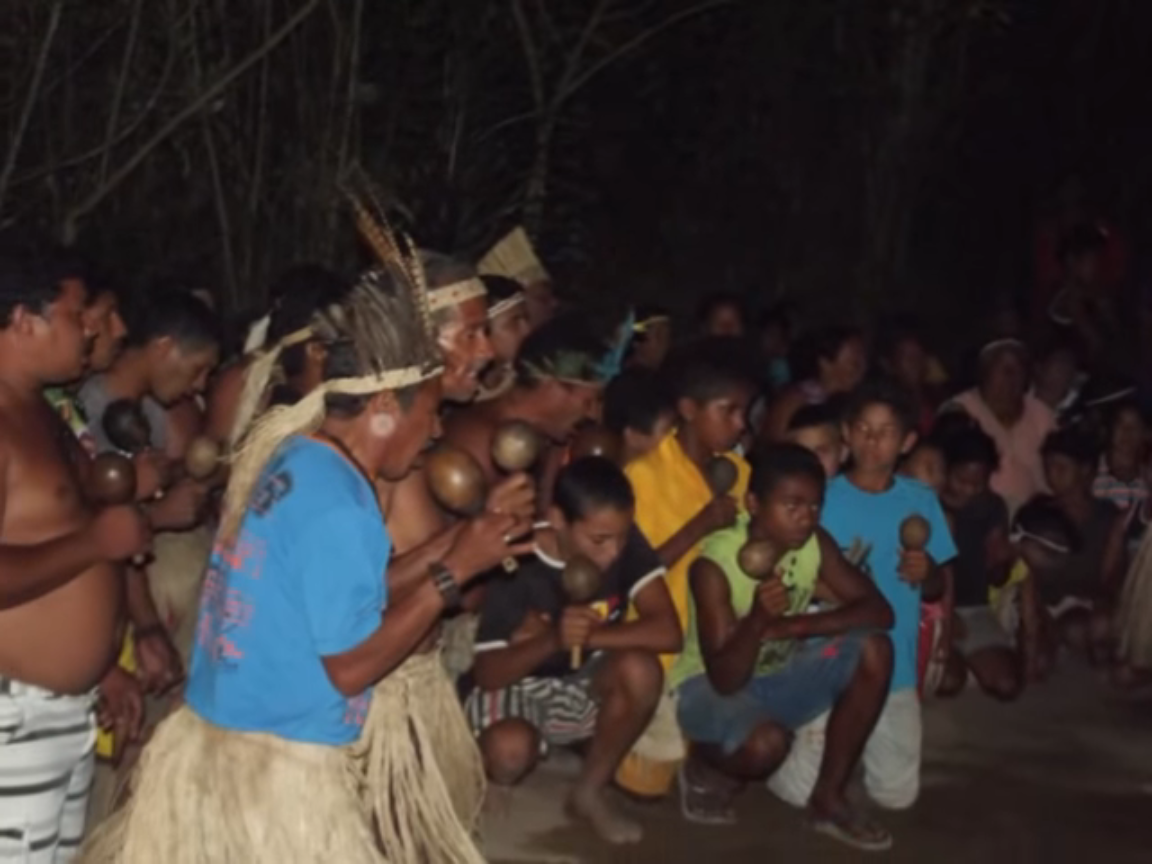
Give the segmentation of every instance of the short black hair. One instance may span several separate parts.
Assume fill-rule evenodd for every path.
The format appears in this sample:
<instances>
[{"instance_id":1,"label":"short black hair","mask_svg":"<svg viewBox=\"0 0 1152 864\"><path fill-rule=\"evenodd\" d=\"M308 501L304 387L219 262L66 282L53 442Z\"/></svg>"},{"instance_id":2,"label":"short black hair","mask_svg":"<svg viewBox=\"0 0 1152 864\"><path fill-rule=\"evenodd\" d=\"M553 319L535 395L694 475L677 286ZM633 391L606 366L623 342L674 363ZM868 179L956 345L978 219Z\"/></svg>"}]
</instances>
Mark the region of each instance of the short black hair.
<instances>
[{"instance_id":1,"label":"short black hair","mask_svg":"<svg viewBox=\"0 0 1152 864\"><path fill-rule=\"evenodd\" d=\"M1000 463L1000 457L994 440L976 424L972 423L947 435L932 435L926 440L939 446L944 455L945 461L949 468L955 468L963 465L978 464L985 466L991 472L996 472Z\"/></svg>"},{"instance_id":2,"label":"short black hair","mask_svg":"<svg viewBox=\"0 0 1152 864\"><path fill-rule=\"evenodd\" d=\"M778 327L787 335L791 334L793 327L793 310L789 304L782 302L774 305L761 313L757 322L757 329L762 332L772 327Z\"/></svg>"},{"instance_id":3,"label":"short black hair","mask_svg":"<svg viewBox=\"0 0 1152 864\"><path fill-rule=\"evenodd\" d=\"M266 343L272 346L285 337L305 328L319 309L339 303L352 287L350 280L320 265L307 263L294 266L283 272L274 282L270 293L274 298L270 312ZM305 344L296 344L283 349L278 360L286 376L293 377L303 373L305 357Z\"/></svg>"},{"instance_id":4,"label":"short black hair","mask_svg":"<svg viewBox=\"0 0 1152 864\"><path fill-rule=\"evenodd\" d=\"M674 410L673 399L667 394L662 377L651 370L636 368L626 370L611 380L605 390L603 400L603 422L608 429L622 435L627 428L646 434L650 434L660 416Z\"/></svg>"},{"instance_id":5,"label":"short black hair","mask_svg":"<svg viewBox=\"0 0 1152 864\"><path fill-rule=\"evenodd\" d=\"M796 410L791 417L787 426L787 432L796 432L801 430L826 426L832 426L838 430L841 421L841 417L835 406L826 402L812 405L805 405Z\"/></svg>"},{"instance_id":6,"label":"short black hair","mask_svg":"<svg viewBox=\"0 0 1152 864\"><path fill-rule=\"evenodd\" d=\"M523 285L515 279L498 275L486 274L479 277L484 284L487 291L488 302L489 308L497 303L525 293Z\"/></svg>"},{"instance_id":7,"label":"short black hair","mask_svg":"<svg viewBox=\"0 0 1152 864\"><path fill-rule=\"evenodd\" d=\"M522 342L514 363L518 385L533 386L543 378L550 377L593 384L603 382L605 377L604 363L610 347L607 339L599 332L588 317L574 311L554 317L531 332Z\"/></svg>"},{"instance_id":8,"label":"short black hair","mask_svg":"<svg viewBox=\"0 0 1152 864\"><path fill-rule=\"evenodd\" d=\"M1082 466L1094 467L1100 458L1100 446L1095 436L1078 426L1071 426L1054 431L1047 436L1041 448L1042 457L1063 456Z\"/></svg>"},{"instance_id":9,"label":"short black hair","mask_svg":"<svg viewBox=\"0 0 1152 864\"><path fill-rule=\"evenodd\" d=\"M698 306L697 311L697 320L701 327L705 327L713 314L719 309L726 306L735 309L743 322L747 323L747 311L744 299L735 293L729 292L714 292L705 296Z\"/></svg>"},{"instance_id":10,"label":"short black hair","mask_svg":"<svg viewBox=\"0 0 1152 864\"><path fill-rule=\"evenodd\" d=\"M896 417L905 433L912 431L916 428L916 415L913 398L906 388L896 382L883 378L863 382L849 397L844 417L847 423L852 423L859 419L865 410L874 405L882 405L888 407Z\"/></svg>"},{"instance_id":11,"label":"short black hair","mask_svg":"<svg viewBox=\"0 0 1152 864\"><path fill-rule=\"evenodd\" d=\"M818 484L822 495L826 482L825 472L817 456L806 448L790 443L775 443L758 446L751 458L752 469L749 484L749 492L762 501L785 479L798 476L805 477Z\"/></svg>"},{"instance_id":12,"label":"short black hair","mask_svg":"<svg viewBox=\"0 0 1152 864\"><path fill-rule=\"evenodd\" d=\"M1043 495L1033 498L1018 511L1012 523L1013 532L1023 532L1062 546L1072 553L1077 552L1083 539L1076 526L1051 496Z\"/></svg>"},{"instance_id":13,"label":"short black hair","mask_svg":"<svg viewBox=\"0 0 1152 864\"><path fill-rule=\"evenodd\" d=\"M170 338L181 348L193 351L222 345L222 329L216 314L201 300L184 290L162 290L150 293L142 304L133 309L128 328L130 344L140 346L164 337Z\"/></svg>"},{"instance_id":14,"label":"short black hair","mask_svg":"<svg viewBox=\"0 0 1152 864\"><path fill-rule=\"evenodd\" d=\"M87 282L88 268L86 262L77 254L55 243L41 233L12 228L0 235L0 326L7 327L16 308L22 306L35 314L43 314L49 305L59 299L63 280L78 279Z\"/></svg>"},{"instance_id":15,"label":"short black hair","mask_svg":"<svg viewBox=\"0 0 1152 864\"><path fill-rule=\"evenodd\" d=\"M745 342L734 337L713 336L689 344L670 355L662 372L667 387L675 400L688 399L698 404L704 404L727 395L734 388L755 389L754 365Z\"/></svg>"},{"instance_id":16,"label":"short black hair","mask_svg":"<svg viewBox=\"0 0 1152 864\"><path fill-rule=\"evenodd\" d=\"M590 456L575 460L564 467L557 476L553 492L553 503L569 522L580 521L594 511L608 507L622 511L634 509L635 497L628 479L617 464L603 457Z\"/></svg>"},{"instance_id":17,"label":"short black hair","mask_svg":"<svg viewBox=\"0 0 1152 864\"><path fill-rule=\"evenodd\" d=\"M819 360L834 361L848 341L862 338L862 332L856 328L840 325L830 325L806 335L797 342L790 358L798 380L817 377L819 370Z\"/></svg>"}]
</instances>

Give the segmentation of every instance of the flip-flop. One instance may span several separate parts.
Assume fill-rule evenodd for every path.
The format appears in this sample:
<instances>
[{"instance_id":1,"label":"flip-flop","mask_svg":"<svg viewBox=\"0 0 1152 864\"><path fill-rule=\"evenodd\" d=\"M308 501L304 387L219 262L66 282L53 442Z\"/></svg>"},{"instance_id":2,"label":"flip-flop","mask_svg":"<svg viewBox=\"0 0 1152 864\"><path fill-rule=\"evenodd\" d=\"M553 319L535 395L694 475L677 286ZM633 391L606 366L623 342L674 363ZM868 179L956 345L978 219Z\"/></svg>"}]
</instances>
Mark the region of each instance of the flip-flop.
<instances>
[{"instance_id":1,"label":"flip-flop","mask_svg":"<svg viewBox=\"0 0 1152 864\"><path fill-rule=\"evenodd\" d=\"M892 834L857 811L819 816L810 813L809 824L814 831L832 838L848 846L861 851L875 852L886 851L892 848L893 844Z\"/></svg>"},{"instance_id":2,"label":"flip-flop","mask_svg":"<svg viewBox=\"0 0 1152 864\"><path fill-rule=\"evenodd\" d=\"M735 824L737 820L731 805L732 795L690 782L688 778L684 763L678 768L678 783L681 813L684 819L691 823L710 826L722 826Z\"/></svg>"}]
</instances>

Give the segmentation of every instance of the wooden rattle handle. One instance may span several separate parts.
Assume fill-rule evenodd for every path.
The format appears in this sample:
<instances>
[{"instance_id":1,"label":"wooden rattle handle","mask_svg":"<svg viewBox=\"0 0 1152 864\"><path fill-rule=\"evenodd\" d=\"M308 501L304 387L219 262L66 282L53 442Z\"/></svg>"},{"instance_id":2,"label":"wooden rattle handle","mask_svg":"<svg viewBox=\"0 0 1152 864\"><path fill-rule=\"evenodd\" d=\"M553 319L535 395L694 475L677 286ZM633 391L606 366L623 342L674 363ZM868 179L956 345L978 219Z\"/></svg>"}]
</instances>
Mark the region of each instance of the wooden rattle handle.
<instances>
[{"instance_id":1,"label":"wooden rattle handle","mask_svg":"<svg viewBox=\"0 0 1152 864\"><path fill-rule=\"evenodd\" d=\"M571 648L570 657L570 665L572 670L577 670L582 666L583 656L583 650L581 646L575 646Z\"/></svg>"}]
</instances>

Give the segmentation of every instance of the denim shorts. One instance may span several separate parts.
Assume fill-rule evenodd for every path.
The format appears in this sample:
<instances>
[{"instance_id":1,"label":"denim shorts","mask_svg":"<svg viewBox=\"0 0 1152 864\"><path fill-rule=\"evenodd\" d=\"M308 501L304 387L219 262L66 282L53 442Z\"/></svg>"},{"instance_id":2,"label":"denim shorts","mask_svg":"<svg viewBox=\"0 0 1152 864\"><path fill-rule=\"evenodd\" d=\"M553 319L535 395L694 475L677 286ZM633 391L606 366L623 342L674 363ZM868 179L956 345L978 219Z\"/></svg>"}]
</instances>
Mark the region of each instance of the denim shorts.
<instances>
[{"instance_id":1,"label":"denim shorts","mask_svg":"<svg viewBox=\"0 0 1152 864\"><path fill-rule=\"evenodd\" d=\"M768 722L792 732L830 709L851 682L860 661L862 643L860 635L847 635L828 639L817 638L799 641L785 665L773 672L753 677L741 691L726 697L716 692L705 673L683 682L678 689L678 720L684 734L690 741L720 745L725 753L733 753L741 747L758 725Z\"/></svg>"}]
</instances>

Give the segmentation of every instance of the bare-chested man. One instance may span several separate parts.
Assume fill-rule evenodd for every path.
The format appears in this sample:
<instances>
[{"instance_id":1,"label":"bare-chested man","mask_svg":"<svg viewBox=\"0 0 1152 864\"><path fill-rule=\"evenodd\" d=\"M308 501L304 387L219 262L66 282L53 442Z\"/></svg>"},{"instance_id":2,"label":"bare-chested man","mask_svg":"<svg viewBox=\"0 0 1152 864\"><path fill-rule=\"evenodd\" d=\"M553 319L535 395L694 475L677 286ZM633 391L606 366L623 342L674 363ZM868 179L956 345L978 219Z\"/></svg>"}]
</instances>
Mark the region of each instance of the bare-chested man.
<instances>
[{"instance_id":1,"label":"bare-chested man","mask_svg":"<svg viewBox=\"0 0 1152 864\"><path fill-rule=\"evenodd\" d=\"M0 252L0 475L4 480L0 497L0 829L0 856L11 852L34 864L69 861L82 839L95 736L93 688L109 669L118 643L123 592L122 571L116 563L145 550L149 536L146 521L134 507L112 507L93 515L82 492L89 462L71 431L44 398L43 388L78 378L83 373L87 336L84 324L86 289L80 269L59 252L15 244Z\"/></svg>"}]
</instances>

